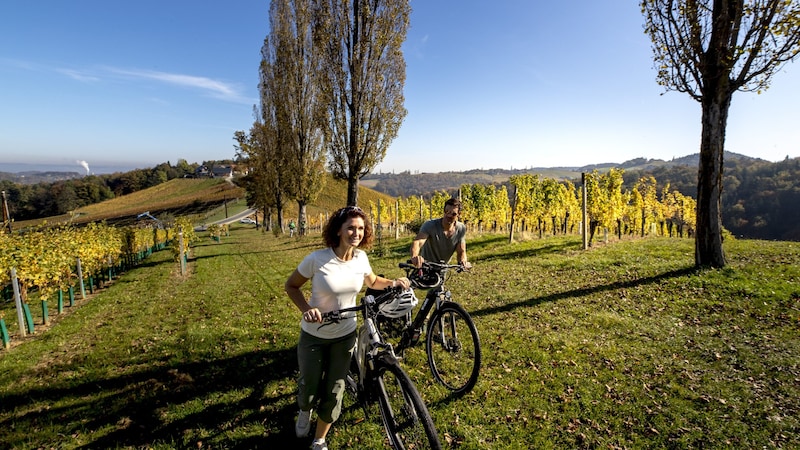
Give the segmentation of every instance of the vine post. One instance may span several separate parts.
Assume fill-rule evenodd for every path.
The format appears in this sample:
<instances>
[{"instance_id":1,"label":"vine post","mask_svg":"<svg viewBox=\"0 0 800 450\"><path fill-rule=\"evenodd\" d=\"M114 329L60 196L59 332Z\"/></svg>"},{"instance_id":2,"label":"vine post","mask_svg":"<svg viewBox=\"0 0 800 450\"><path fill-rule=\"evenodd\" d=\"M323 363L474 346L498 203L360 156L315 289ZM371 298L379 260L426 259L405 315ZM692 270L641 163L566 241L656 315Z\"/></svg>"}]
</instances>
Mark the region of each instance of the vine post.
<instances>
[{"instance_id":1,"label":"vine post","mask_svg":"<svg viewBox=\"0 0 800 450\"><path fill-rule=\"evenodd\" d=\"M10 274L17 314L17 317L20 330L20 334L23 338L27 335L25 327L25 317L24 319L22 304L19 287L16 270L13 266L10 270Z\"/></svg>"},{"instance_id":2,"label":"vine post","mask_svg":"<svg viewBox=\"0 0 800 450\"><path fill-rule=\"evenodd\" d=\"M514 184L514 189L513 198L511 208L511 214L509 230L509 243L513 242L514 229L515 223L515 214L517 203L517 188Z\"/></svg>"},{"instance_id":3,"label":"vine post","mask_svg":"<svg viewBox=\"0 0 800 450\"><path fill-rule=\"evenodd\" d=\"M79 282L80 290L81 294L81 298L84 299L86 298L86 294L84 281L82 271L82 269L80 257L77 257L76 260L77 274Z\"/></svg>"},{"instance_id":4,"label":"vine post","mask_svg":"<svg viewBox=\"0 0 800 450\"><path fill-rule=\"evenodd\" d=\"M581 230L583 246L584 251L588 249L587 230L588 226L587 209L587 196L586 177L586 173L582 172L581 176L582 190L582 221Z\"/></svg>"},{"instance_id":5,"label":"vine post","mask_svg":"<svg viewBox=\"0 0 800 450\"><path fill-rule=\"evenodd\" d=\"M10 235L13 231L12 228L12 224L10 215L10 211L8 207L6 195L6 191L2 191L2 204L3 220L4 226L7 226L8 232Z\"/></svg>"},{"instance_id":6,"label":"vine post","mask_svg":"<svg viewBox=\"0 0 800 450\"><path fill-rule=\"evenodd\" d=\"M178 236L178 241L179 255L181 275L185 277L186 267L184 252L183 231L182 227L179 227Z\"/></svg>"}]
</instances>

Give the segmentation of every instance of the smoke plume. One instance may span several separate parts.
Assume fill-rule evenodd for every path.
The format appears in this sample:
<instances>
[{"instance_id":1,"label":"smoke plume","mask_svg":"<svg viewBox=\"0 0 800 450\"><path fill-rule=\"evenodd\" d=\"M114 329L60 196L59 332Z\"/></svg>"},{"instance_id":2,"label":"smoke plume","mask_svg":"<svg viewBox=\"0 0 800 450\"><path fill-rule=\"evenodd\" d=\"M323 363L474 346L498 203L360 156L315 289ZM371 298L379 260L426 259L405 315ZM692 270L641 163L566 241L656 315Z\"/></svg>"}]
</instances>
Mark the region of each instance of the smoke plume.
<instances>
[{"instance_id":1,"label":"smoke plume","mask_svg":"<svg viewBox=\"0 0 800 450\"><path fill-rule=\"evenodd\" d=\"M76 162L83 167L86 171L86 174L89 175L90 173L90 169L88 163L88 162L81 160Z\"/></svg>"}]
</instances>

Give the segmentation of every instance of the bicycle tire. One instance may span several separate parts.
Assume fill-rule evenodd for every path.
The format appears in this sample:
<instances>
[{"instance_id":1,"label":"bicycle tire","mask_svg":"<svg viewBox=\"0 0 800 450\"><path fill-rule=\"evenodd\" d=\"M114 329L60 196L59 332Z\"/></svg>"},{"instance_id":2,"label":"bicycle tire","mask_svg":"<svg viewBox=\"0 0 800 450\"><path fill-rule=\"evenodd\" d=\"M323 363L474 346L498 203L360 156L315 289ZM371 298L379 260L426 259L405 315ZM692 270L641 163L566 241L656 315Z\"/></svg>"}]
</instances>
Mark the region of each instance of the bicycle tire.
<instances>
[{"instance_id":1,"label":"bicycle tire","mask_svg":"<svg viewBox=\"0 0 800 450\"><path fill-rule=\"evenodd\" d=\"M376 386L382 421L388 438L394 449L400 450L421 449L431 449L438 450L442 448L440 440L429 411L413 383L407 374L396 362L383 361L377 366L378 374Z\"/></svg>"},{"instance_id":2,"label":"bicycle tire","mask_svg":"<svg viewBox=\"0 0 800 450\"><path fill-rule=\"evenodd\" d=\"M433 313L429 321L426 336L426 350L430 369L435 379L455 394L460 395L471 391L477 382L481 364L481 350L480 341L477 329L473 321L465 309L455 302L447 302Z\"/></svg>"}]
</instances>

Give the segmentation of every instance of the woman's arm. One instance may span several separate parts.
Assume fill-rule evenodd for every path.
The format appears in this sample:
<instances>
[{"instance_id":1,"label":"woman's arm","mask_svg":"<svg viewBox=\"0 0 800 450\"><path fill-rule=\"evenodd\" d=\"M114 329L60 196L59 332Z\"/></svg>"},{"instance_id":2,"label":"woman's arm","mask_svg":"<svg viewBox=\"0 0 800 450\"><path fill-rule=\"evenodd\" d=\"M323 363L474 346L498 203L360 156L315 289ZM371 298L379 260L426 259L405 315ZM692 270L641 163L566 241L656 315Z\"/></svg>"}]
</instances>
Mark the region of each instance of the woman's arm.
<instances>
[{"instance_id":1,"label":"woman's arm","mask_svg":"<svg viewBox=\"0 0 800 450\"><path fill-rule=\"evenodd\" d=\"M365 276L365 283L369 288L377 290L381 290L385 289L389 287L395 287L400 286L404 289L407 289L411 286L409 280L405 277L401 277L394 280L389 279L375 275L373 272Z\"/></svg>"},{"instance_id":2,"label":"woman's arm","mask_svg":"<svg viewBox=\"0 0 800 450\"><path fill-rule=\"evenodd\" d=\"M290 276L285 283L285 290L287 294L294 303L303 314L303 319L309 322L322 322L322 315L318 309L310 307L301 289L301 287L309 280L296 270L290 275Z\"/></svg>"}]
</instances>

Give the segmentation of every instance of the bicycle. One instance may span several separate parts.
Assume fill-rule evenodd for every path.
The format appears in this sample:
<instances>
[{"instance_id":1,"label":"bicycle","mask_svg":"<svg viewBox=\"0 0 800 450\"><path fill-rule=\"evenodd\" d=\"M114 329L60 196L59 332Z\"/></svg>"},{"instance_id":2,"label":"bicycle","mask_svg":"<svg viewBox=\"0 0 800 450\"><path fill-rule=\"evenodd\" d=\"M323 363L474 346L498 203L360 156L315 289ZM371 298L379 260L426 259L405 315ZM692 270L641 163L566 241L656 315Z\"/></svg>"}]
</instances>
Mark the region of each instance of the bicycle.
<instances>
[{"instance_id":1,"label":"bicycle","mask_svg":"<svg viewBox=\"0 0 800 450\"><path fill-rule=\"evenodd\" d=\"M387 319L380 316L377 324L385 334L401 338L395 348L397 354L403 355L405 350L418 344L422 330L426 330L425 345L430 370L437 381L457 395L466 393L473 389L478 379L481 362L481 347L477 329L472 319L464 308L452 300L452 293L444 287L448 271L453 270L458 273L466 270L463 266L425 261L420 269L408 263L400 263L399 267L405 270L413 288L429 290L416 316L411 321L411 312L405 317L397 319ZM426 329L425 322L430 314Z\"/></svg>"},{"instance_id":2,"label":"bicycle","mask_svg":"<svg viewBox=\"0 0 800 450\"><path fill-rule=\"evenodd\" d=\"M408 298L400 298L403 294L402 288L389 288L376 296L365 295L358 306L323 313L323 322L329 323L338 321L344 318L343 314L360 311L363 317L363 323L358 327L356 348L354 352L350 371L346 378L346 388L361 406L369 419L369 405L378 402L382 423L392 447L399 450L408 449L441 449L441 444L430 413L415 386L405 371L400 367L392 345L386 342L375 324L376 318L382 314L382 306Z\"/></svg>"}]
</instances>

